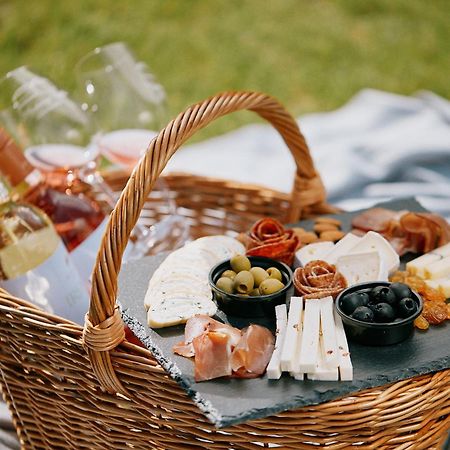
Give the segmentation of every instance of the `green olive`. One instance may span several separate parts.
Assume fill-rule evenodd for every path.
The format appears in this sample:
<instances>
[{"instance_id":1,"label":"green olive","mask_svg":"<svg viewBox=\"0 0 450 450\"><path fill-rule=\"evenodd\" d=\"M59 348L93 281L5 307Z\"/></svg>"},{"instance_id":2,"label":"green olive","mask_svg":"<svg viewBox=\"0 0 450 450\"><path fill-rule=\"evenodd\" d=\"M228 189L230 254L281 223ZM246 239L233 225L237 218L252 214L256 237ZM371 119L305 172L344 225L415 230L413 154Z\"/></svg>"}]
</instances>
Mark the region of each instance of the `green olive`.
<instances>
[{"instance_id":1,"label":"green olive","mask_svg":"<svg viewBox=\"0 0 450 450\"><path fill-rule=\"evenodd\" d=\"M269 276L269 278L271 278L279 280L281 283L282 279L282 275L280 271L280 270L275 267L271 267L267 269L267 272Z\"/></svg>"},{"instance_id":2,"label":"green olive","mask_svg":"<svg viewBox=\"0 0 450 450\"><path fill-rule=\"evenodd\" d=\"M248 294L251 296L260 296L261 294L259 290L259 288L255 288Z\"/></svg>"},{"instance_id":3,"label":"green olive","mask_svg":"<svg viewBox=\"0 0 450 450\"><path fill-rule=\"evenodd\" d=\"M267 278L267 279L263 281L259 287L259 289L262 295L267 295L272 294L281 290L284 286L282 282L274 278Z\"/></svg>"},{"instance_id":4,"label":"green olive","mask_svg":"<svg viewBox=\"0 0 450 450\"><path fill-rule=\"evenodd\" d=\"M263 268L259 267L252 267L250 270L254 278L256 288L260 285L262 281L269 277L269 274Z\"/></svg>"},{"instance_id":5,"label":"green olive","mask_svg":"<svg viewBox=\"0 0 450 450\"><path fill-rule=\"evenodd\" d=\"M230 263L231 267L234 272L238 273L242 271L249 271L251 267L251 264L248 258L244 255L238 255L240 254L236 255L230 259Z\"/></svg>"},{"instance_id":6,"label":"green olive","mask_svg":"<svg viewBox=\"0 0 450 450\"><path fill-rule=\"evenodd\" d=\"M254 280L252 274L248 271L245 270L238 272L234 280L234 289L237 293L242 294L247 294L253 290L254 286Z\"/></svg>"},{"instance_id":7,"label":"green olive","mask_svg":"<svg viewBox=\"0 0 450 450\"><path fill-rule=\"evenodd\" d=\"M225 277L231 279L233 281L237 273L232 270L225 270L221 275L221 277Z\"/></svg>"},{"instance_id":8,"label":"green olive","mask_svg":"<svg viewBox=\"0 0 450 450\"><path fill-rule=\"evenodd\" d=\"M216 283L217 288L218 288L225 292L229 293L233 293L234 284L232 279L225 277L221 277Z\"/></svg>"}]
</instances>

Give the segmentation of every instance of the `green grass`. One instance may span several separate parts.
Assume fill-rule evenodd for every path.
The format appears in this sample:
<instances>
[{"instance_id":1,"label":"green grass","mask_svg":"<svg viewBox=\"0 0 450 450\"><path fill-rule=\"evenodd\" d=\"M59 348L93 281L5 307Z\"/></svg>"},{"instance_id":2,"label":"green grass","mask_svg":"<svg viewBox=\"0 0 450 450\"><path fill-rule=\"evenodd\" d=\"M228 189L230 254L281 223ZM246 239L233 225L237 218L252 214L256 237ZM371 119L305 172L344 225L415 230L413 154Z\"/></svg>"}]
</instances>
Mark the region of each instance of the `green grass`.
<instances>
[{"instance_id":1,"label":"green grass","mask_svg":"<svg viewBox=\"0 0 450 450\"><path fill-rule=\"evenodd\" d=\"M168 92L168 119L183 110L186 106L222 90L243 89L264 91L278 97L294 115L312 111L327 110L340 106L361 88L371 87L403 94L411 94L418 90L429 89L445 97L450 98L450 29L448 22L450 7L447 0L343 0L337 1L315 0L164 0L73 0L0 0L0 75L20 65L26 65L56 82L61 87L72 91L75 85L73 68L76 61L96 46L120 40L125 41L139 58L147 63ZM205 134L209 135L220 133L254 119L251 115L239 114L222 120Z\"/></svg>"}]
</instances>

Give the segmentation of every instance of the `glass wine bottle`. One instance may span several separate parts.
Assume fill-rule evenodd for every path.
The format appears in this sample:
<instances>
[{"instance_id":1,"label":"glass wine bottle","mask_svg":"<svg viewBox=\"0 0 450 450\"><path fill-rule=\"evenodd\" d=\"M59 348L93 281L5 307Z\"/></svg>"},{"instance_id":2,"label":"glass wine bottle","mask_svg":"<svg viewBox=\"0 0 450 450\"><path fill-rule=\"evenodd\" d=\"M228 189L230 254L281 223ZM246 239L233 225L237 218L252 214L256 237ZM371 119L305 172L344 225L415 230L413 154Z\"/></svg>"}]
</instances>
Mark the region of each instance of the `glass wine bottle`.
<instances>
[{"instance_id":1,"label":"glass wine bottle","mask_svg":"<svg viewBox=\"0 0 450 450\"><path fill-rule=\"evenodd\" d=\"M88 293L83 284L71 260L65 247L48 216L40 209L27 203L15 202L10 199L10 191L6 180L0 178L0 286L13 295L29 301L46 311L71 320L79 324L83 324L89 303Z\"/></svg>"},{"instance_id":2,"label":"glass wine bottle","mask_svg":"<svg viewBox=\"0 0 450 450\"><path fill-rule=\"evenodd\" d=\"M41 172L30 164L20 149L6 132L0 128L0 173L9 183L11 187L13 198L19 198L40 208L50 217L58 233L70 254L73 263L77 269L82 280L89 286L89 280L93 267L101 238L107 223L107 218L104 211L91 194L91 187L79 178L73 177L67 172L58 176L44 177Z\"/></svg>"}]
</instances>

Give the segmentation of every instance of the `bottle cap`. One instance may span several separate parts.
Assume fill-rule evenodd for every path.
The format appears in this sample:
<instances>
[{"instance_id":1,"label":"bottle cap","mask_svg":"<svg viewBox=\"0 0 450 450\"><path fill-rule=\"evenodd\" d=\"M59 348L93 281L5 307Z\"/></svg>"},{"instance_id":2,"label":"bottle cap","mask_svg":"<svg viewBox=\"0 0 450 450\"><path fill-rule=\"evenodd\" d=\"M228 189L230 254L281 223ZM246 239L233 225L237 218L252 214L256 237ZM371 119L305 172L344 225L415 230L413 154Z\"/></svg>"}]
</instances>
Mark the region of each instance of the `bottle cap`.
<instances>
[{"instance_id":1,"label":"bottle cap","mask_svg":"<svg viewBox=\"0 0 450 450\"><path fill-rule=\"evenodd\" d=\"M36 169L32 166L28 161L17 144L13 140L6 130L0 127L0 159L1 163L0 168L0 175L3 175L8 181L13 188L26 179L28 175Z\"/></svg>"}]
</instances>

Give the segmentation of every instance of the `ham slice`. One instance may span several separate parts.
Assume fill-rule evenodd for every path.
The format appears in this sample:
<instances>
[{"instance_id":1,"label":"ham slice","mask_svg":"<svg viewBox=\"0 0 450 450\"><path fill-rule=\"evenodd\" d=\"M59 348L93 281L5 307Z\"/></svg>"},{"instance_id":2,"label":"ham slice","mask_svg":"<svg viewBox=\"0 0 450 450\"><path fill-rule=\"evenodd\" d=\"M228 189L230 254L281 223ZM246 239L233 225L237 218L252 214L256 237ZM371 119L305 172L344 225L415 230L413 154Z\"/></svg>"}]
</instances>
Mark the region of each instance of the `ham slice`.
<instances>
[{"instance_id":1,"label":"ham slice","mask_svg":"<svg viewBox=\"0 0 450 450\"><path fill-rule=\"evenodd\" d=\"M374 231L382 234L392 227L392 222L398 222L399 218L407 211L395 211L384 208L375 207L365 211L352 219L352 226L357 229L365 231Z\"/></svg>"},{"instance_id":2,"label":"ham slice","mask_svg":"<svg viewBox=\"0 0 450 450\"><path fill-rule=\"evenodd\" d=\"M231 350L230 340L228 335L220 332L207 332L197 337L193 341L193 345L195 353L195 381L198 382L231 375L232 371L230 358Z\"/></svg>"},{"instance_id":3,"label":"ham slice","mask_svg":"<svg viewBox=\"0 0 450 450\"><path fill-rule=\"evenodd\" d=\"M227 324L224 324L205 315L196 315L187 321L185 329L185 336L184 341L177 344L173 347L173 352L186 357L195 357L195 381L203 381L231 375L241 378L254 378L263 374L274 350L274 337L269 329L256 325L251 325L242 331Z\"/></svg>"},{"instance_id":4,"label":"ham slice","mask_svg":"<svg viewBox=\"0 0 450 450\"><path fill-rule=\"evenodd\" d=\"M185 357L193 357L195 354L195 350L193 344L194 339L209 331L222 333L228 336L232 349L236 346L241 337L241 333L238 329L226 324L224 324L206 315L196 315L189 319L186 324L185 331L184 341L177 344L173 347L174 354L175 353Z\"/></svg>"},{"instance_id":5,"label":"ham slice","mask_svg":"<svg viewBox=\"0 0 450 450\"><path fill-rule=\"evenodd\" d=\"M273 335L267 328L257 325L251 325L243 330L241 339L231 355L231 364L234 375L240 378L252 378L260 376L264 373L272 355L274 348L275 340Z\"/></svg>"}]
</instances>

